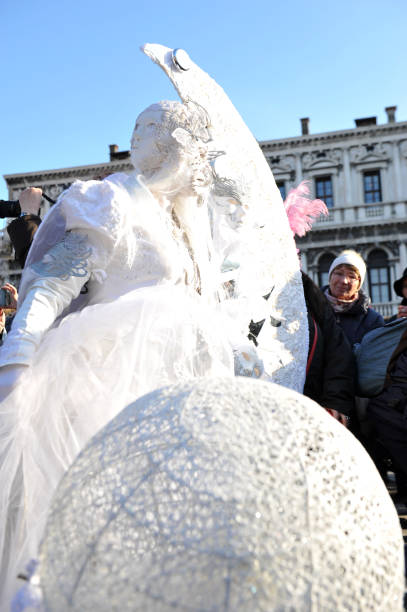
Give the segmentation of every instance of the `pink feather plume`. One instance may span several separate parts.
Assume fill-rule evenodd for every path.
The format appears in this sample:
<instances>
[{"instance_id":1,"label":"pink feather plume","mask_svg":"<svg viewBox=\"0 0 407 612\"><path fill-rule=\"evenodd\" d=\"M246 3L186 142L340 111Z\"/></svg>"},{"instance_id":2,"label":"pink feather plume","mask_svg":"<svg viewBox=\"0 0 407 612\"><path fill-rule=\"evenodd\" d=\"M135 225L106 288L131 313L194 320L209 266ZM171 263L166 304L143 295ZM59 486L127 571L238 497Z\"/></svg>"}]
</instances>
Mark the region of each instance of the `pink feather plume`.
<instances>
[{"instance_id":1,"label":"pink feather plume","mask_svg":"<svg viewBox=\"0 0 407 612\"><path fill-rule=\"evenodd\" d=\"M324 202L319 199L312 200L310 197L309 181L303 181L295 188L290 190L284 203L289 222L290 227L293 233L298 236L304 236L312 227L314 220L321 215L328 215L329 212Z\"/></svg>"}]
</instances>

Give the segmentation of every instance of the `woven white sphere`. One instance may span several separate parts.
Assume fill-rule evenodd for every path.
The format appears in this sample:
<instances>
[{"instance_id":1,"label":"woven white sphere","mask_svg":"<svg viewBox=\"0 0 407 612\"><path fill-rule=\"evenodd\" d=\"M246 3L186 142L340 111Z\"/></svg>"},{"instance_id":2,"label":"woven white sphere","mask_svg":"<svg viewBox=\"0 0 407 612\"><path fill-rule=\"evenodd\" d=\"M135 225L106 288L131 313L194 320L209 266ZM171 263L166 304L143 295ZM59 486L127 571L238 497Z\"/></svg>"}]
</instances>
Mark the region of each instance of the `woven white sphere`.
<instances>
[{"instance_id":1,"label":"woven white sphere","mask_svg":"<svg viewBox=\"0 0 407 612\"><path fill-rule=\"evenodd\" d=\"M55 494L41 550L39 575L44 597L44 608L49 612L204 611L393 611L402 611L403 579L403 545L397 514L376 469L359 443L318 405L295 392L273 384L238 378L234 379L204 379L155 391L130 405L93 438L65 476Z\"/></svg>"}]
</instances>

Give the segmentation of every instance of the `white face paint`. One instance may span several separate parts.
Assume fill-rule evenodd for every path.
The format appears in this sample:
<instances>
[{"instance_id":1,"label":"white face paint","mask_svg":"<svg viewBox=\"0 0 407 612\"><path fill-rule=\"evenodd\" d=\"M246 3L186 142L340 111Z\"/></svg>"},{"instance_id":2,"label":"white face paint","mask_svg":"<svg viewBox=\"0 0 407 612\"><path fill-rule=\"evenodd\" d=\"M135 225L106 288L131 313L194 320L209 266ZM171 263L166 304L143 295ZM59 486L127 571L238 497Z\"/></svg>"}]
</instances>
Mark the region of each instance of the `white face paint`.
<instances>
[{"instance_id":1,"label":"white face paint","mask_svg":"<svg viewBox=\"0 0 407 612\"><path fill-rule=\"evenodd\" d=\"M137 118L131 141L131 159L137 173L142 174L152 192L158 194L174 194L191 185L191 169L184 161L185 150L190 143L191 138L182 127L182 114L183 108L181 103L173 103L173 107L162 106L158 103L152 105L143 111Z\"/></svg>"},{"instance_id":2,"label":"white face paint","mask_svg":"<svg viewBox=\"0 0 407 612\"><path fill-rule=\"evenodd\" d=\"M148 108L138 116L131 140L131 159L135 168L145 176L150 176L162 166L163 160L163 152L161 151L158 143L159 139L159 134L162 141L165 132L160 130L160 126L162 126L162 111L158 109L152 109ZM170 137L168 134L168 142Z\"/></svg>"}]
</instances>

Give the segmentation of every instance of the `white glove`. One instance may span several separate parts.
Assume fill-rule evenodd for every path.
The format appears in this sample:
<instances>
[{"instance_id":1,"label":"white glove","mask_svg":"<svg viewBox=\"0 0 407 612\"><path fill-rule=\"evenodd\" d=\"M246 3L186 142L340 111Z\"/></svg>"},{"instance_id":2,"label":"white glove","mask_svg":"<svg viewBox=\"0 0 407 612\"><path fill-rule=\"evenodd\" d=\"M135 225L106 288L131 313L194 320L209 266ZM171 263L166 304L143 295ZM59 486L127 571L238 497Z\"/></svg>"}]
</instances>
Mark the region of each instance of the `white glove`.
<instances>
[{"instance_id":1,"label":"white glove","mask_svg":"<svg viewBox=\"0 0 407 612\"><path fill-rule=\"evenodd\" d=\"M90 273L85 276L70 276L66 281L56 277L38 277L32 283L23 302L19 307L13 321L12 328L0 350L0 366L15 364L28 365L32 362L33 356L44 334L51 326L55 320L79 293L83 285L89 279Z\"/></svg>"}]
</instances>

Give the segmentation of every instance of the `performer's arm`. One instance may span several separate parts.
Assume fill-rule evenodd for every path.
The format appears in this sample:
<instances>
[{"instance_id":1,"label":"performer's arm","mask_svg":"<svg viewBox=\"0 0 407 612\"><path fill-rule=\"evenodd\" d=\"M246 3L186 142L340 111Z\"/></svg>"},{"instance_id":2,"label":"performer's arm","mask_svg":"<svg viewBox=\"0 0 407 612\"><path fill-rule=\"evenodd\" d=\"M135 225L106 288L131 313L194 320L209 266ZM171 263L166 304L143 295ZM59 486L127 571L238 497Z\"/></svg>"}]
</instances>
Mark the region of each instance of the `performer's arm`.
<instances>
[{"instance_id":1,"label":"performer's arm","mask_svg":"<svg viewBox=\"0 0 407 612\"><path fill-rule=\"evenodd\" d=\"M89 261L92 251L87 241L87 237L76 232L67 232L63 241L54 246L44 257L42 261L35 264L26 270L26 274L30 274L29 288L22 303L19 307L15 316L11 330L0 352L0 366L13 365L30 365L36 350L45 332L51 327L55 320L79 294L84 284L90 277L90 268Z\"/></svg>"}]
</instances>

